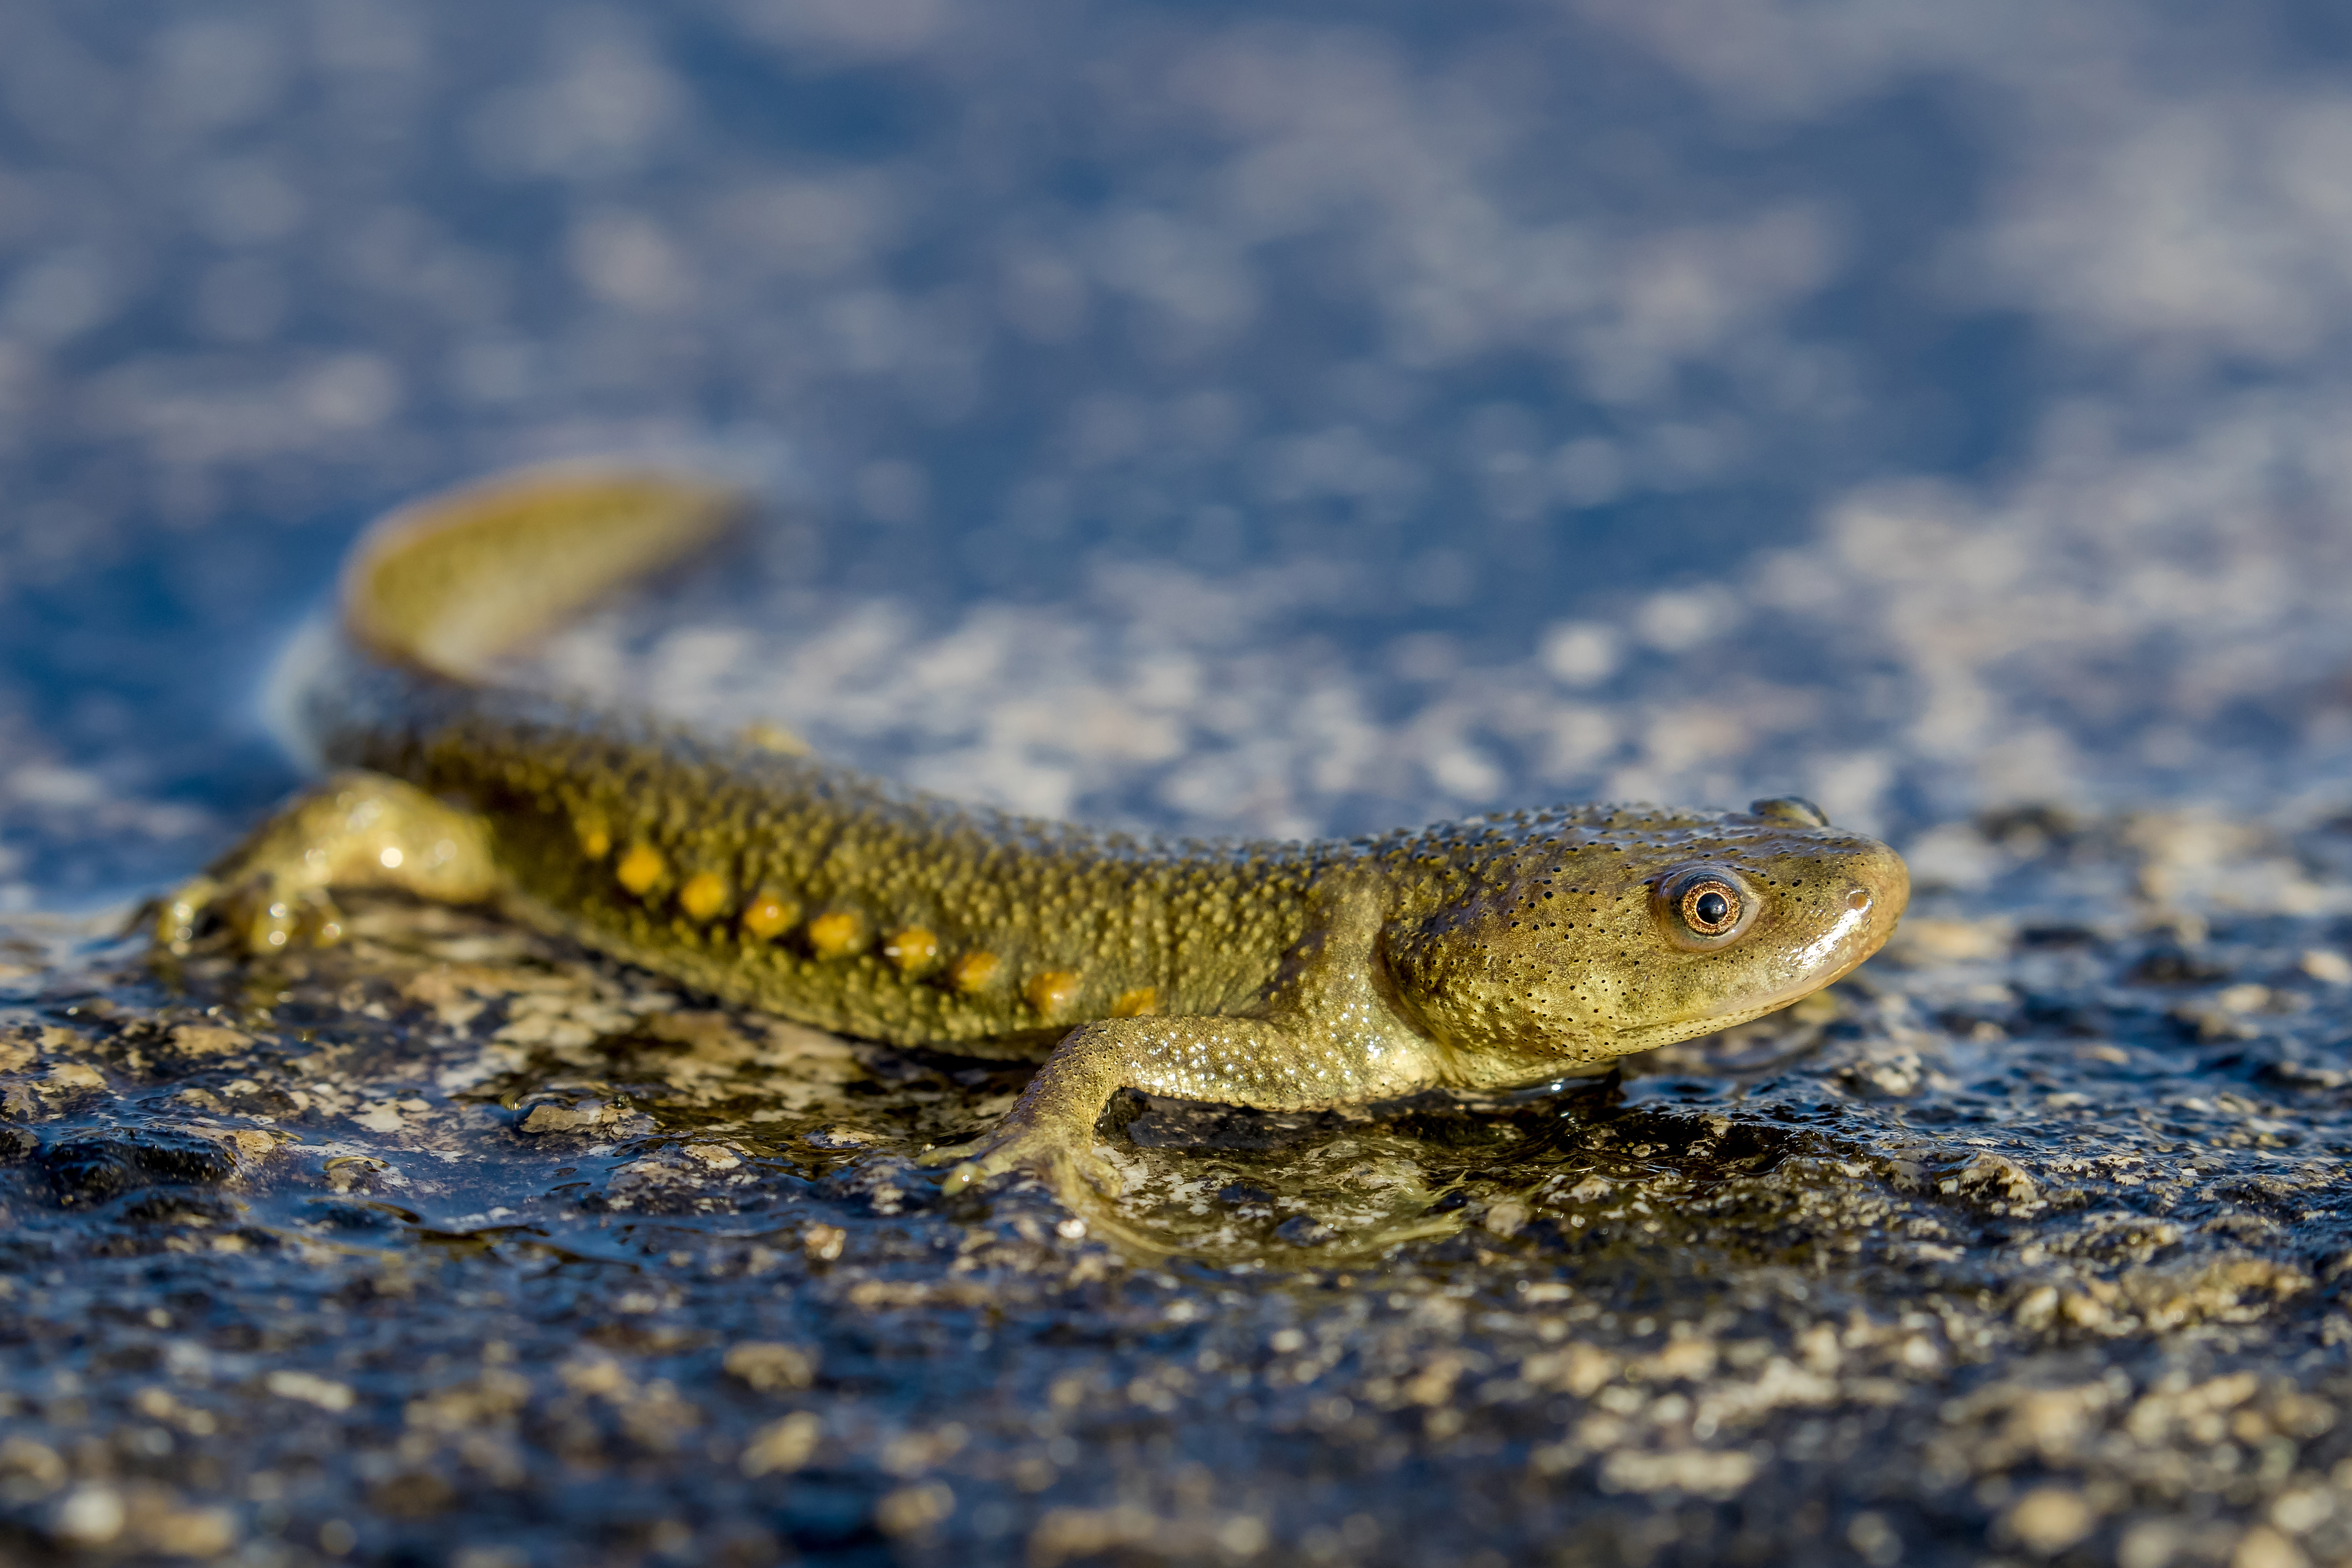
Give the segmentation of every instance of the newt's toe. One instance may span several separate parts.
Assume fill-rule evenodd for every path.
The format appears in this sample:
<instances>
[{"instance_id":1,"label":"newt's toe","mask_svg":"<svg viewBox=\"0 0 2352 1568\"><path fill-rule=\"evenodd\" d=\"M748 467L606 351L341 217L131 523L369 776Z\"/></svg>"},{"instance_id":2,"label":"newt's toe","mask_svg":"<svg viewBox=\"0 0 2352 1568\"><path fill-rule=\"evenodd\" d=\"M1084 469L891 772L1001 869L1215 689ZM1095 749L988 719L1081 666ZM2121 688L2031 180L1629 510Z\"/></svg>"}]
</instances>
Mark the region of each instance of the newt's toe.
<instances>
[{"instance_id":1,"label":"newt's toe","mask_svg":"<svg viewBox=\"0 0 2352 1568\"><path fill-rule=\"evenodd\" d=\"M955 1165L942 1179L940 1189L944 1194L953 1195L974 1184L982 1183L998 1173L988 1170L981 1162L968 1160Z\"/></svg>"},{"instance_id":2,"label":"newt's toe","mask_svg":"<svg viewBox=\"0 0 2352 1568\"><path fill-rule=\"evenodd\" d=\"M184 952L196 935L222 890L209 876L193 879L156 903L152 938L156 944L174 952Z\"/></svg>"},{"instance_id":3,"label":"newt's toe","mask_svg":"<svg viewBox=\"0 0 2352 1568\"><path fill-rule=\"evenodd\" d=\"M926 1166L952 1165L941 1182L941 1193L950 1195L1017 1171L1027 1171L1040 1177L1065 1202L1084 1196L1087 1189L1105 1196L1117 1196L1123 1187L1115 1172L1089 1147L1079 1148L1047 1131L1031 1129L1001 1129L996 1134L966 1143L930 1150L917 1158Z\"/></svg>"}]
</instances>

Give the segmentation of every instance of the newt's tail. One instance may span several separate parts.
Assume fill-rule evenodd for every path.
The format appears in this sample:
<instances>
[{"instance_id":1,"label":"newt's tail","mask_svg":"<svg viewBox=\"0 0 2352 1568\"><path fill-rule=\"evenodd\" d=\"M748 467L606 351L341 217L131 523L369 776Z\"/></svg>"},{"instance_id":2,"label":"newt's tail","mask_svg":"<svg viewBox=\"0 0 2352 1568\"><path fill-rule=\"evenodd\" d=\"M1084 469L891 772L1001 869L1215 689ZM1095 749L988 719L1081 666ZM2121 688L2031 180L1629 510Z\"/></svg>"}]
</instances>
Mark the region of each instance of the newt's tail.
<instances>
[{"instance_id":1,"label":"newt's tail","mask_svg":"<svg viewBox=\"0 0 2352 1568\"><path fill-rule=\"evenodd\" d=\"M352 551L342 582L342 628L355 648L376 659L467 681L485 662L550 630L601 595L710 542L743 514L746 497L727 486L653 468L579 463L509 472L410 503L376 522Z\"/></svg>"}]
</instances>

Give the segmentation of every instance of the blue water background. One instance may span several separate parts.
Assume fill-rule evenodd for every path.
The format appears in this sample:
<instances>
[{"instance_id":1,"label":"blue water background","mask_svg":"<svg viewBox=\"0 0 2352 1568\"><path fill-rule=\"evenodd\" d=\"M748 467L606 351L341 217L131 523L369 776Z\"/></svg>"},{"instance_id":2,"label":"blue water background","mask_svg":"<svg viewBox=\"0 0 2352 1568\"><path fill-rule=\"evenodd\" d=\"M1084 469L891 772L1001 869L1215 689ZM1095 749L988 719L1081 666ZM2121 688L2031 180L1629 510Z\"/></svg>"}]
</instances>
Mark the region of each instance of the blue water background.
<instances>
[{"instance_id":1,"label":"blue water background","mask_svg":"<svg viewBox=\"0 0 2352 1568\"><path fill-rule=\"evenodd\" d=\"M1065 622L1116 621L1097 588L1121 565L1207 584L1293 584L1234 637L1352 681L1356 731L1470 760L1299 786L1255 816L1165 782L1213 742L1243 777L1286 769L1279 701L1218 721L1204 693L1142 762L1075 773L1036 800L1152 826L1339 830L1613 787L1845 790L1841 811L1896 833L2021 793L2210 794L2225 778L2300 799L2336 785L2352 635L2329 622L2352 484L2330 469L2352 303L2352 28L2333 6L1652 5L1098 5L1035 0L700 0L663 6L276 1L203 6L19 0L0 17L0 899L19 908L117 898L185 870L297 778L254 718L253 689L356 528L394 500L503 463L591 451L692 453L758 478L794 522L741 603L890 603L912 628L953 628L987 605ZM2078 603L2117 614L2053 663L2026 651L1979 686L2008 704L1942 749L1913 730L1944 668L1991 668L1984 648L1906 645L1826 519L1891 483L2048 553L2001 583L2078 574ZM1797 719L1693 760L1643 751L1646 713L1738 677L1811 698ZM2279 566L2216 643L2189 598L2103 599L2117 562L2161 558L2193 574L2237 551ZM2233 430L2186 523L2054 504L2053 530L2011 515L2053 484L2192 490L2167 464ZM1845 586L1746 616L1734 643L1677 628L1672 590L1738 607L1767 559ZM837 721L814 700L795 721L877 767L919 760L922 735ZM1492 692L1501 671L1526 677L1521 730L1444 726L1444 693ZM2060 760L1960 784L1954 756L2036 725ZM1528 738L1569 710L1612 715L1613 741L1545 767ZM1619 627L1591 670L1559 628Z\"/></svg>"}]
</instances>

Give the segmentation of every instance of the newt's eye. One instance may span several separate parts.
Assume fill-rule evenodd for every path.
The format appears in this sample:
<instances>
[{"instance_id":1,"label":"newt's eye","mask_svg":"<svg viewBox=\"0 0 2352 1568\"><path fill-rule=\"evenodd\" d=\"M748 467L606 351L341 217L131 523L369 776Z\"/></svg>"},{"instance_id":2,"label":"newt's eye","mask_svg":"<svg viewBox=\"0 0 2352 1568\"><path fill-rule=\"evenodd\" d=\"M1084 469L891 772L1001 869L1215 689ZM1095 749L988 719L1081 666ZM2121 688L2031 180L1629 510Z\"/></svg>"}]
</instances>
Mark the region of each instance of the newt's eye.
<instances>
[{"instance_id":1,"label":"newt's eye","mask_svg":"<svg viewBox=\"0 0 2352 1568\"><path fill-rule=\"evenodd\" d=\"M1756 899L1735 874L1718 867L1696 866L1677 870L1661 880L1658 890L1670 931L1685 945L1716 946L1743 931L1755 910Z\"/></svg>"},{"instance_id":2,"label":"newt's eye","mask_svg":"<svg viewBox=\"0 0 2352 1568\"><path fill-rule=\"evenodd\" d=\"M1708 882L1685 892L1681 900L1682 912L1686 922L1703 934L1717 935L1737 924L1740 903L1735 891L1720 882Z\"/></svg>"}]
</instances>

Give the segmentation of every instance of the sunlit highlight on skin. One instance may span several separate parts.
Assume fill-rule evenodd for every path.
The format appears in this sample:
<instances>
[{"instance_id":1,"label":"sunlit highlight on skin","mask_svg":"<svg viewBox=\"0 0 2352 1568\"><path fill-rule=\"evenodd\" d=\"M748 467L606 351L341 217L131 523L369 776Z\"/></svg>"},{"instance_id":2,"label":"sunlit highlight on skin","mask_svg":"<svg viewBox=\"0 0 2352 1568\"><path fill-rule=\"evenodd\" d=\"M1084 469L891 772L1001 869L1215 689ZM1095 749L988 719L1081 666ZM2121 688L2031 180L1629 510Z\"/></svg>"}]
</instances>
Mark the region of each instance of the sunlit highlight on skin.
<instances>
[{"instance_id":1,"label":"sunlit highlight on skin","mask_svg":"<svg viewBox=\"0 0 2352 1568\"><path fill-rule=\"evenodd\" d=\"M1826 966L1843 951L1867 922L1869 903L1866 900L1858 908L1849 904L1847 910L1813 942L1800 951L1796 966L1801 973L1811 974Z\"/></svg>"}]
</instances>

